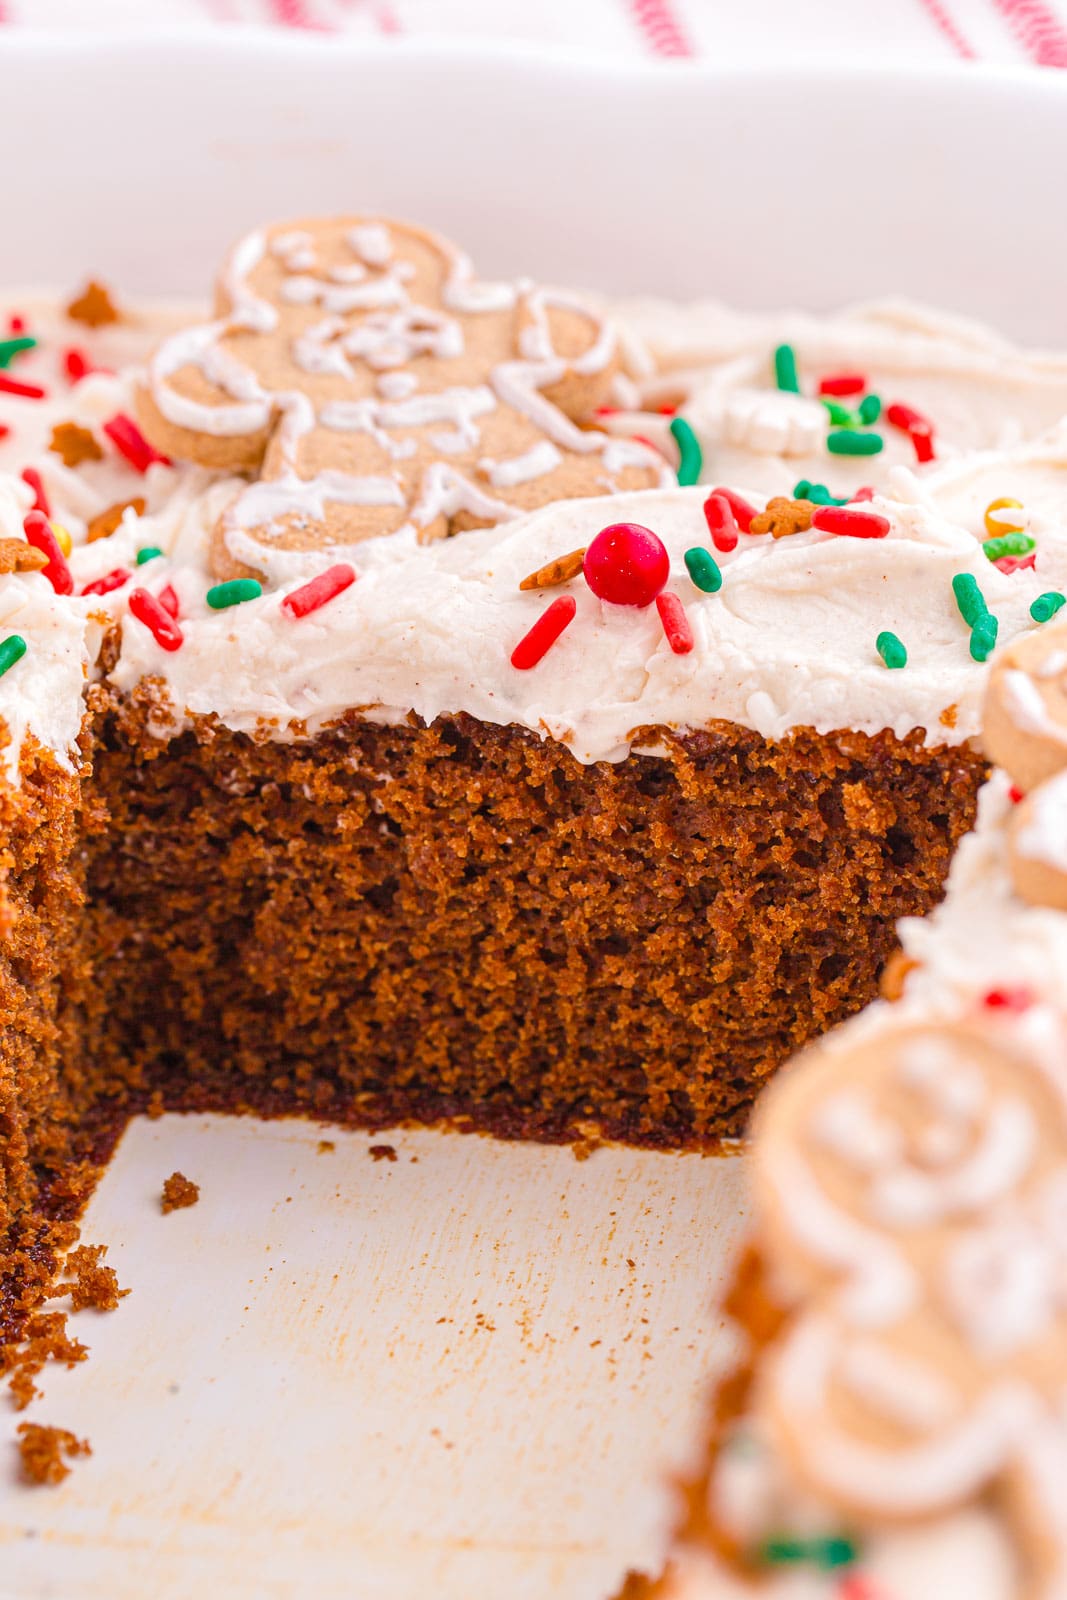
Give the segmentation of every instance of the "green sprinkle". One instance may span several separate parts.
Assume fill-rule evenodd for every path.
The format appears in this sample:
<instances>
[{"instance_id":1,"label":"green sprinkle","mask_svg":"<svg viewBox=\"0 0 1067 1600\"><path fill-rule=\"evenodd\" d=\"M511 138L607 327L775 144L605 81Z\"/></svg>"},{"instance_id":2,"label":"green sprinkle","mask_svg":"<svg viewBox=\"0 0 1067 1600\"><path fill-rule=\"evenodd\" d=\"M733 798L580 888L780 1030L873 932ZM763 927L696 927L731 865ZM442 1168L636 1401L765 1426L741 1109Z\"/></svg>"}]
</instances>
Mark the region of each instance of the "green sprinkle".
<instances>
[{"instance_id":1,"label":"green sprinkle","mask_svg":"<svg viewBox=\"0 0 1067 1600\"><path fill-rule=\"evenodd\" d=\"M1036 544L1034 537L1020 530L1013 531L987 539L982 544L982 548L989 561L995 561L1005 556L1014 555L1024 555L1035 548Z\"/></svg>"},{"instance_id":2,"label":"green sprinkle","mask_svg":"<svg viewBox=\"0 0 1067 1600\"><path fill-rule=\"evenodd\" d=\"M876 641L876 649L887 668L896 669L904 667L907 662L907 649L895 633L885 630L878 634Z\"/></svg>"},{"instance_id":3,"label":"green sprinkle","mask_svg":"<svg viewBox=\"0 0 1067 1600\"><path fill-rule=\"evenodd\" d=\"M0 643L0 677L12 667L26 654L27 648L26 640L18 634L12 634Z\"/></svg>"},{"instance_id":4,"label":"green sprinkle","mask_svg":"<svg viewBox=\"0 0 1067 1600\"><path fill-rule=\"evenodd\" d=\"M698 483L703 463L701 446L691 425L682 417L674 417L670 423L670 431L679 451L679 463L677 471L678 486L688 486Z\"/></svg>"},{"instance_id":5,"label":"green sprinkle","mask_svg":"<svg viewBox=\"0 0 1067 1600\"><path fill-rule=\"evenodd\" d=\"M160 547L150 546L139 548L136 555L136 565L140 566L164 554Z\"/></svg>"},{"instance_id":6,"label":"green sprinkle","mask_svg":"<svg viewBox=\"0 0 1067 1600\"><path fill-rule=\"evenodd\" d=\"M882 402L880 396L870 392L861 401L858 409L859 419L863 425L869 426L878 421L882 411Z\"/></svg>"},{"instance_id":7,"label":"green sprinkle","mask_svg":"<svg viewBox=\"0 0 1067 1600\"><path fill-rule=\"evenodd\" d=\"M832 454L847 456L868 456L880 453L885 445L881 434L870 432L860 432L850 429L839 429L828 434L827 447Z\"/></svg>"},{"instance_id":8,"label":"green sprinkle","mask_svg":"<svg viewBox=\"0 0 1067 1600\"><path fill-rule=\"evenodd\" d=\"M821 402L828 412L832 425L840 427L848 427L854 422L855 418L851 409L830 398L821 397Z\"/></svg>"},{"instance_id":9,"label":"green sprinkle","mask_svg":"<svg viewBox=\"0 0 1067 1600\"><path fill-rule=\"evenodd\" d=\"M1035 599L1030 608L1030 614L1035 622L1044 623L1053 617L1067 602L1067 596L1057 591L1049 591L1040 595Z\"/></svg>"},{"instance_id":10,"label":"green sprinkle","mask_svg":"<svg viewBox=\"0 0 1067 1600\"><path fill-rule=\"evenodd\" d=\"M970 653L973 659L984 663L995 648L998 630L997 618L987 612L975 622L971 630Z\"/></svg>"},{"instance_id":11,"label":"green sprinkle","mask_svg":"<svg viewBox=\"0 0 1067 1600\"><path fill-rule=\"evenodd\" d=\"M36 347L38 341L34 338L29 336L21 336L0 340L0 369L6 368L14 357Z\"/></svg>"},{"instance_id":12,"label":"green sprinkle","mask_svg":"<svg viewBox=\"0 0 1067 1600\"><path fill-rule=\"evenodd\" d=\"M722 585L722 576L720 568L709 552L700 547L693 547L685 552L684 559L689 574L695 586L702 591L708 593L718 592Z\"/></svg>"},{"instance_id":13,"label":"green sprinkle","mask_svg":"<svg viewBox=\"0 0 1067 1600\"><path fill-rule=\"evenodd\" d=\"M973 627L980 619L988 614L988 607L975 578L970 573L957 573L952 580L952 587L957 606L964 621L968 626Z\"/></svg>"},{"instance_id":14,"label":"green sprinkle","mask_svg":"<svg viewBox=\"0 0 1067 1600\"><path fill-rule=\"evenodd\" d=\"M819 1566L825 1569L834 1569L853 1564L858 1559L858 1548L854 1541L846 1535L837 1535L813 1541L813 1555Z\"/></svg>"},{"instance_id":15,"label":"green sprinkle","mask_svg":"<svg viewBox=\"0 0 1067 1600\"><path fill-rule=\"evenodd\" d=\"M761 1561L770 1565L781 1565L799 1563L809 1558L811 1548L808 1541L796 1538L784 1537L771 1537L763 1542L758 1549L758 1556Z\"/></svg>"},{"instance_id":16,"label":"green sprinkle","mask_svg":"<svg viewBox=\"0 0 1067 1600\"><path fill-rule=\"evenodd\" d=\"M795 485L792 492L793 499L810 499L813 486L807 479L801 479Z\"/></svg>"},{"instance_id":17,"label":"green sprinkle","mask_svg":"<svg viewBox=\"0 0 1067 1600\"><path fill-rule=\"evenodd\" d=\"M254 579L235 579L217 584L209 589L206 596L207 603L212 609L221 610L260 597L262 593L262 584Z\"/></svg>"},{"instance_id":18,"label":"green sprinkle","mask_svg":"<svg viewBox=\"0 0 1067 1600\"><path fill-rule=\"evenodd\" d=\"M774 363L776 382L779 390L795 393L800 393L795 353L791 345L783 344L774 349Z\"/></svg>"}]
</instances>

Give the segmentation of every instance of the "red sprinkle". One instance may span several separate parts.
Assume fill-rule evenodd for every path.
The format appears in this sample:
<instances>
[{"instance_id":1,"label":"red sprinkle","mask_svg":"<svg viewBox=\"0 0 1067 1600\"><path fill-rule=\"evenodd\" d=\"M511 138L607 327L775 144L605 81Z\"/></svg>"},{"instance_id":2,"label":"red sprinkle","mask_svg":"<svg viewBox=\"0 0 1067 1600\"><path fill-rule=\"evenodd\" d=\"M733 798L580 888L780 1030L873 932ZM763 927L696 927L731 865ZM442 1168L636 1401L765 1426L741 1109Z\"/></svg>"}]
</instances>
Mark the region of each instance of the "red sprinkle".
<instances>
[{"instance_id":1,"label":"red sprinkle","mask_svg":"<svg viewBox=\"0 0 1067 1600\"><path fill-rule=\"evenodd\" d=\"M934 432L932 422L911 407L900 403L893 403L886 408L885 415L887 421L893 426L909 434L915 449L917 461L924 464L934 459L935 454L933 442Z\"/></svg>"},{"instance_id":2,"label":"red sprinkle","mask_svg":"<svg viewBox=\"0 0 1067 1600\"><path fill-rule=\"evenodd\" d=\"M109 437L116 448L135 469L143 474L152 463L170 464L169 459L154 449L131 418L120 412L103 425L103 431Z\"/></svg>"},{"instance_id":3,"label":"red sprinkle","mask_svg":"<svg viewBox=\"0 0 1067 1600\"><path fill-rule=\"evenodd\" d=\"M665 456L665 451L646 436L642 435L633 435L634 442L641 444L661 457Z\"/></svg>"},{"instance_id":4,"label":"red sprinkle","mask_svg":"<svg viewBox=\"0 0 1067 1600\"><path fill-rule=\"evenodd\" d=\"M41 570L56 592L63 595L73 594L73 580L65 558L48 519L42 512L36 510L30 512L24 519L23 525L28 543L46 555L48 564Z\"/></svg>"},{"instance_id":5,"label":"red sprinkle","mask_svg":"<svg viewBox=\"0 0 1067 1600\"><path fill-rule=\"evenodd\" d=\"M818 394L822 396L841 397L861 394L867 390L867 381L865 375L853 373L840 373L823 378L818 384Z\"/></svg>"},{"instance_id":6,"label":"red sprinkle","mask_svg":"<svg viewBox=\"0 0 1067 1600\"><path fill-rule=\"evenodd\" d=\"M928 427L921 428L910 429L910 437L915 450L917 462L922 465L935 459L932 430Z\"/></svg>"},{"instance_id":7,"label":"red sprinkle","mask_svg":"<svg viewBox=\"0 0 1067 1600\"><path fill-rule=\"evenodd\" d=\"M171 584L167 583L159 592L158 597L159 602L172 618L177 618L180 610L180 603L176 592Z\"/></svg>"},{"instance_id":8,"label":"red sprinkle","mask_svg":"<svg viewBox=\"0 0 1067 1600\"><path fill-rule=\"evenodd\" d=\"M1034 995L1029 989L1023 986L990 989L983 997L983 1005L989 1009L999 1009L1017 1013L1027 1010L1034 1003Z\"/></svg>"},{"instance_id":9,"label":"red sprinkle","mask_svg":"<svg viewBox=\"0 0 1067 1600\"><path fill-rule=\"evenodd\" d=\"M81 595L104 595L120 588L131 579L132 574L128 569L118 568L100 578L84 586Z\"/></svg>"},{"instance_id":10,"label":"red sprinkle","mask_svg":"<svg viewBox=\"0 0 1067 1600\"><path fill-rule=\"evenodd\" d=\"M37 469L28 467L22 471L21 476L23 480L32 490L34 494L34 501L33 510L42 513L46 518L51 516L51 507L41 476Z\"/></svg>"},{"instance_id":11,"label":"red sprinkle","mask_svg":"<svg viewBox=\"0 0 1067 1600\"><path fill-rule=\"evenodd\" d=\"M850 503L859 503L871 501L875 492L873 487L869 486L861 486L851 497Z\"/></svg>"},{"instance_id":12,"label":"red sprinkle","mask_svg":"<svg viewBox=\"0 0 1067 1600\"><path fill-rule=\"evenodd\" d=\"M356 571L347 563L339 563L327 569L304 585L285 596L281 602L281 609L294 618L301 618L315 611L349 587L356 579Z\"/></svg>"},{"instance_id":13,"label":"red sprinkle","mask_svg":"<svg viewBox=\"0 0 1067 1600\"><path fill-rule=\"evenodd\" d=\"M733 551L737 547L739 533L737 520L729 500L722 491L714 491L704 502L704 514L713 544L719 551L726 552Z\"/></svg>"},{"instance_id":14,"label":"red sprinkle","mask_svg":"<svg viewBox=\"0 0 1067 1600\"><path fill-rule=\"evenodd\" d=\"M1007 575L1023 569L1034 569L1036 561L1036 551L1032 551L1022 556L1003 556L994 561L993 565Z\"/></svg>"},{"instance_id":15,"label":"red sprinkle","mask_svg":"<svg viewBox=\"0 0 1067 1600\"><path fill-rule=\"evenodd\" d=\"M694 638L688 618L681 600L673 593L666 591L656 597L656 605L664 631L671 649L676 654L682 655L690 652L694 644Z\"/></svg>"},{"instance_id":16,"label":"red sprinkle","mask_svg":"<svg viewBox=\"0 0 1067 1600\"><path fill-rule=\"evenodd\" d=\"M0 424L0 439L6 438L10 434L11 430L9 426L7 425Z\"/></svg>"},{"instance_id":17,"label":"red sprinkle","mask_svg":"<svg viewBox=\"0 0 1067 1600\"><path fill-rule=\"evenodd\" d=\"M610 416L615 415L619 413L620 408L608 405L603 405L596 408L594 414L599 417Z\"/></svg>"},{"instance_id":18,"label":"red sprinkle","mask_svg":"<svg viewBox=\"0 0 1067 1600\"><path fill-rule=\"evenodd\" d=\"M744 498L728 488L722 487L716 487L710 492L714 495L723 497L729 505L738 527L742 533L749 534L751 519L757 514L756 509L747 502Z\"/></svg>"},{"instance_id":19,"label":"red sprinkle","mask_svg":"<svg viewBox=\"0 0 1067 1600\"><path fill-rule=\"evenodd\" d=\"M0 371L0 392L27 399L39 400L45 398L46 392L44 388L38 385L22 382Z\"/></svg>"},{"instance_id":20,"label":"red sprinkle","mask_svg":"<svg viewBox=\"0 0 1067 1600\"><path fill-rule=\"evenodd\" d=\"M26 325L26 319L21 315L16 313L12 313L9 318L9 332L14 335L21 334L25 331Z\"/></svg>"},{"instance_id":21,"label":"red sprinkle","mask_svg":"<svg viewBox=\"0 0 1067 1600\"><path fill-rule=\"evenodd\" d=\"M161 648L170 652L178 651L183 642L183 635L177 623L156 597L142 587L137 587L130 594L128 603L131 614L148 628Z\"/></svg>"},{"instance_id":22,"label":"red sprinkle","mask_svg":"<svg viewBox=\"0 0 1067 1600\"><path fill-rule=\"evenodd\" d=\"M511 655L511 665L518 670L529 670L538 664L574 618L576 611L576 602L572 594L558 597L537 620L516 646Z\"/></svg>"},{"instance_id":23,"label":"red sprinkle","mask_svg":"<svg viewBox=\"0 0 1067 1600\"><path fill-rule=\"evenodd\" d=\"M64 367L68 378L73 383L98 370L84 351L76 347L71 347L65 350L63 357Z\"/></svg>"},{"instance_id":24,"label":"red sprinkle","mask_svg":"<svg viewBox=\"0 0 1067 1600\"><path fill-rule=\"evenodd\" d=\"M677 404L671 405L665 404L657 408L660 415L671 417L675 416L681 407Z\"/></svg>"},{"instance_id":25,"label":"red sprinkle","mask_svg":"<svg viewBox=\"0 0 1067 1600\"><path fill-rule=\"evenodd\" d=\"M1024 791L1018 786L1013 784L1010 787L1008 792L1010 801L1014 804L1020 803L1025 797Z\"/></svg>"},{"instance_id":26,"label":"red sprinkle","mask_svg":"<svg viewBox=\"0 0 1067 1600\"><path fill-rule=\"evenodd\" d=\"M820 530L839 535L864 538L883 538L890 532L890 523L888 519L874 513L854 511L846 507L825 506L817 509L812 516L812 526Z\"/></svg>"}]
</instances>

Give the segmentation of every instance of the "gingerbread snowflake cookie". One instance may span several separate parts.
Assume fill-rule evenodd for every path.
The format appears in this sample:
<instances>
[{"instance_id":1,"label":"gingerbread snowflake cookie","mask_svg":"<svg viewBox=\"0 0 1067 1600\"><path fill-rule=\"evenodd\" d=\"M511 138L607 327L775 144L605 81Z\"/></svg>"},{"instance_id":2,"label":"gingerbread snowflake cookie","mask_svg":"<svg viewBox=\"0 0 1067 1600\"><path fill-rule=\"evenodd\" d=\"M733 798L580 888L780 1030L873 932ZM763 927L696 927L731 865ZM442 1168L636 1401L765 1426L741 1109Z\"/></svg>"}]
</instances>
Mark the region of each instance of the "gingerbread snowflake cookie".
<instances>
[{"instance_id":1,"label":"gingerbread snowflake cookie","mask_svg":"<svg viewBox=\"0 0 1067 1600\"><path fill-rule=\"evenodd\" d=\"M140 425L157 447L172 457L259 476L230 506L216 534L211 565L221 579L264 569L270 550L330 549L411 527L421 541L494 523L558 499L653 487L671 479L655 451L581 426L607 396L617 368L613 333L598 315L569 296L524 282L492 283L478 281L467 258L446 240L407 224L349 217L278 226L248 236L232 251L219 280L217 319L171 336L155 354L139 404Z\"/></svg>"},{"instance_id":2,"label":"gingerbread snowflake cookie","mask_svg":"<svg viewBox=\"0 0 1067 1600\"><path fill-rule=\"evenodd\" d=\"M757 1409L798 1481L855 1524L887 1525L932 1517L990 1496L1016 1534L1031 1600L1067 1594L1067 1081L1061 1069L1063 1038L1045 1044L962 1023L891 1028L855 1044L818 1048L776 1080L756 1113L756 1187L766 1259L792 1304L789 1320L760 1368Z\"/></svg>"}]
</instances>

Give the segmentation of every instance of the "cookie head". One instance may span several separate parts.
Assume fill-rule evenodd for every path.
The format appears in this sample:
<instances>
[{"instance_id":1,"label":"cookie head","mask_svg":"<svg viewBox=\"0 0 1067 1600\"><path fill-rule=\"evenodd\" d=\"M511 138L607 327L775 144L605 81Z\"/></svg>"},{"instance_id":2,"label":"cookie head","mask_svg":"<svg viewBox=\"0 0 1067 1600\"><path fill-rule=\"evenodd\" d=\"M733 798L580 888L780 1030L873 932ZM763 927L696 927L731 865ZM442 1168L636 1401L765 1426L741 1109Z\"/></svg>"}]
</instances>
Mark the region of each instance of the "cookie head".
<instances>
[{"instance_id":1,"label":"cookie head","mask_svg":"<svg viewBox=\"0 0 1067 1600\"><path fill-rule=\"evenodd\" d=\"M1008 866L1015 892L1029 904L1067 912L1067 770L1034 789L1013 809L1008 825Z\"/></svg>"},{"instance_id":2,"label":"cookie head","mask_svg":"<svg viewBox=\"0 0 1067 1600\"><path fill-rule=\"evenodd\" d=\"M988 682L983 714L983 745L989 758L1007 771L1014 783L1027 792L1067 766L1067 625L1047 627L1015 640L995 658Z\"/></svg>"},{"instance_id":3,"label":"cookie head","mask_svg":"<svg viewBox=\"0 0 1067 1600\"><path fill-rule=\"evenodd\" d=\"M669 479L664 462L647 446L610 439L586 424L607 395L617 369L613 335L600 316L569 296L524 282L490 283L477 280L465 256L443 238L397 222L352 217L279 226L247 237L232 251L220 278L215 320L169 337L155 354L138 407L145 433L170 456L256 477L227 510L214 541L213 568L219 578L266 570L270 551L332 549L409 528L421 541L496 523L554 500L655 486Z\"/></svg>"}]
</instances>

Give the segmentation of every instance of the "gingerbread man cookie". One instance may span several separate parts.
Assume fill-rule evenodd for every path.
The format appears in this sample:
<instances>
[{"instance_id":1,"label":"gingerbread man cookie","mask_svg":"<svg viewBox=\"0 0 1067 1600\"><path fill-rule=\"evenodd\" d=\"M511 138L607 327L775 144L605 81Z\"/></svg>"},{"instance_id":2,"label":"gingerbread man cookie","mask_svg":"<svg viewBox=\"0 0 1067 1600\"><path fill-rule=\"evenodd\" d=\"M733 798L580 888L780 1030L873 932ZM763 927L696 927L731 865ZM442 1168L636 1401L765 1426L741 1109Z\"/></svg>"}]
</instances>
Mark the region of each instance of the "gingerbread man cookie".
<instances>
[{"instance_id":1,"label":"gingerbread man cookie","mask_svg":"<svg viewBox=\"0 0 1067 1600\"><path fill-rule=\"evenodd\" d=\"M579 426L606 397L616 371L614 336L599 316L571 297L527 283L481 283L466 257L446 240L404 223L350 217L277 226L248 236L231 252L219 282L217 319L171 336L155 354L139 404L139 421L152 443L172 457L259 476L230 506L216 534L211 565L221 579L263 570L270 550L330 549L411 527L421 541L497 522L558 499L653 487L674 480L656 451Z\"/></svg>"},{"instance_id":2,"label":"gingerbread man cookie","mask_svg":"<svg viewBox=\"0 0 1067 1600\"><path fill-rule=\"evenodd\" d=\"M1015 892L1029 904L1067 911L1067 770L1051 778L1030 793L1013 809L1008 825L1008 866Z\"/></svg>"},{"instance_id":3,"label":"gingerbread man cookie","mask_svg":"<svg viewBox=\"0 0 1067 1600\"><path fill-rule=\"evenodd\" d=\"M799 1481L855 1520L888 1523L929 1517L992 1493L1015 1532L1031 1600L1061 1600L1067 1592L1067 1076L1062 1071L1063 1038L1023 1045L967 1023L891 1028L854 1045L821 1046L776 1079L756 1114L755 1179L768 1267L794 1303L791 1318L762 1366L757 1406Z\"/></svg>"},{"instance_id":4,"label":"gingerbread man cookie","mask_svg":"<svg viewBox=\"0 0 1067 1600\"><path fill-rule=\"evenodd\" d=\"M988 757L1007 772L1014 783L1027 792L1067 767L1067 625L1057 625L1017 638L994 659L987 687L983 717L983 744Z\"/></svg>"}]
</instances>

